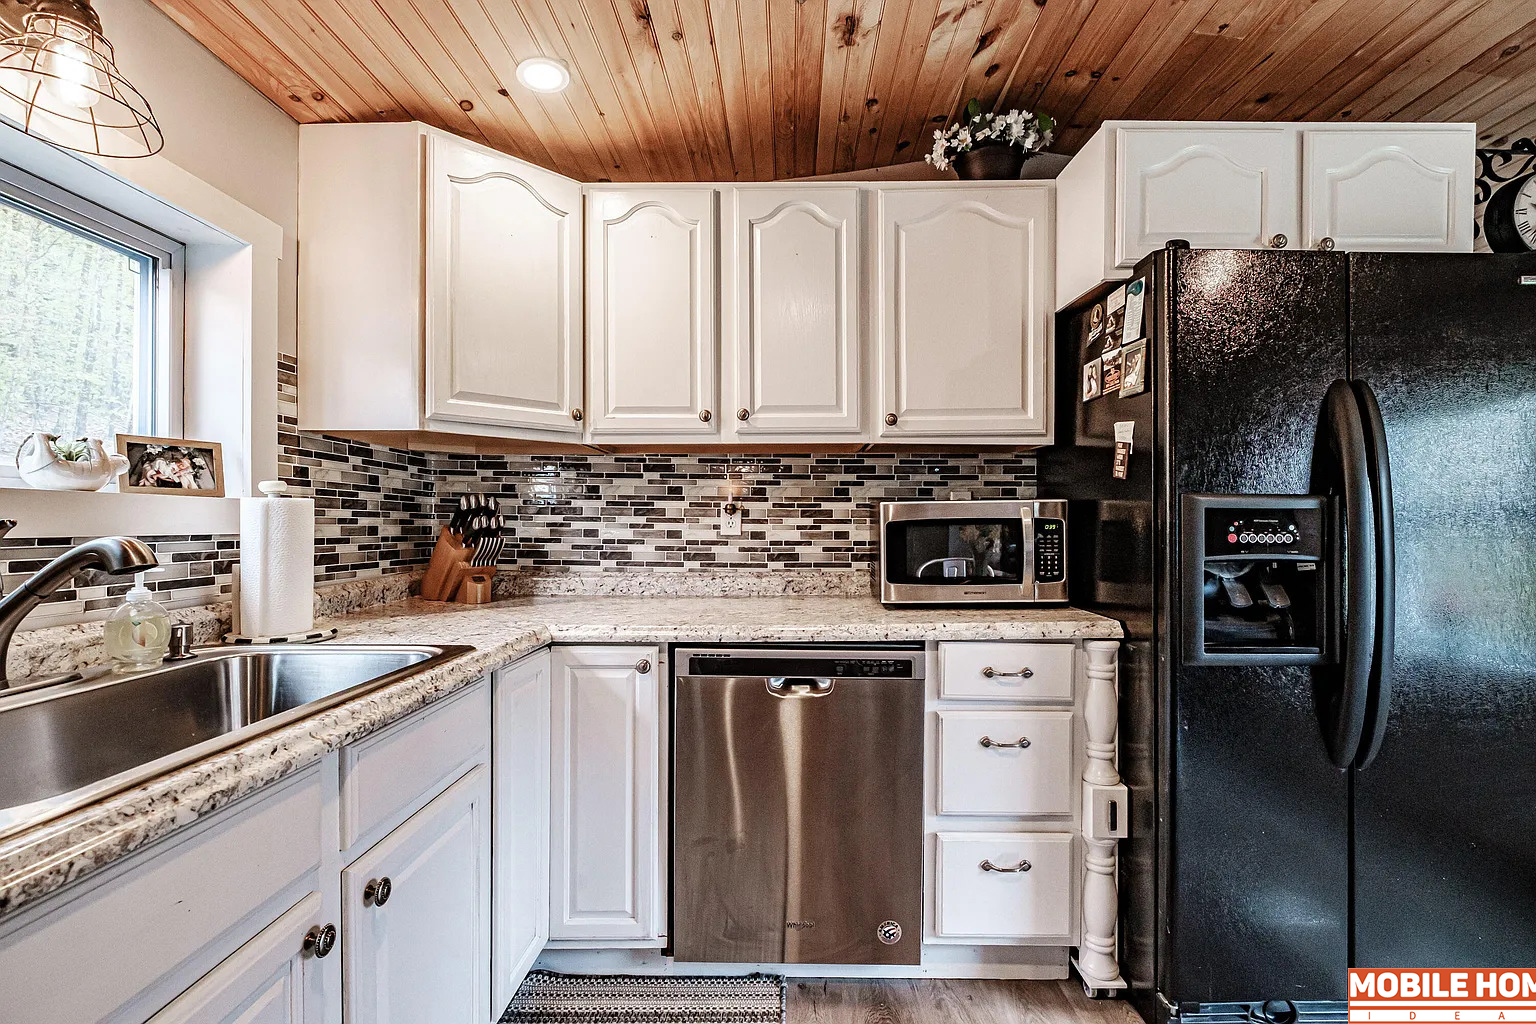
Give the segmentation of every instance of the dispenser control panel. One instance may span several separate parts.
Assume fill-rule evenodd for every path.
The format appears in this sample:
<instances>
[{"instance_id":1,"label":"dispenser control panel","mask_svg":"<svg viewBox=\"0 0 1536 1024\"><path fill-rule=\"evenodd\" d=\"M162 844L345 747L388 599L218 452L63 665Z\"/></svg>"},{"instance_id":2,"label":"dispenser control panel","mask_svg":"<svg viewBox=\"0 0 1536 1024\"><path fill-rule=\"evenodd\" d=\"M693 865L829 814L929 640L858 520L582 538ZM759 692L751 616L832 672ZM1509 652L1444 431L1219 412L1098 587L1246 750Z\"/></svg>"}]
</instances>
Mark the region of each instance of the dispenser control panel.
<instances>
[{"instance_id":1,"label":"dispenser control panel","mask_svg":"<svg viewBox=\"0 0 1536 1024\"><path fill-rule=\"evenodd\" d=\"M1322 510L1314 505L1287 508L1229 508L1207 511L1204 524L1205 558L1226 556L1245 557L1264 557L1287 556L1317 559L1322 556Z\"/></svg>"}]
</instances>

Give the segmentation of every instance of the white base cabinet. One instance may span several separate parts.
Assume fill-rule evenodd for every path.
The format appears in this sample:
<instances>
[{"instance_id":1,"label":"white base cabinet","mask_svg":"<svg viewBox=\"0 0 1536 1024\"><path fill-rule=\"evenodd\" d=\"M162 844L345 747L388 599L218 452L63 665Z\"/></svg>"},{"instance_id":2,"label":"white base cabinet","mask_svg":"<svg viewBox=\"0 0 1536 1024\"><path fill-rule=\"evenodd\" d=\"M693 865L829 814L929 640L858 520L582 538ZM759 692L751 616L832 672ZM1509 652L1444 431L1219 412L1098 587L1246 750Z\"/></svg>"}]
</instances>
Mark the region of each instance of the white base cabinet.
<instances>
[{"instance_id":1,"label":"white base cabinet","mask_svg":"<svg viewBox=\"0 0 1536 1024\"><path fill-rule=\"evenodd\" d=\"M545 649L493 674L493 881L492 990L493 1008L506 1006L549 939L550 877L550 738L551 656Z\"/></svg>"},{"instance_id":2,"label":"white base cabinet","mask_svg":"<svg viewBox=\"0 0 1536 1024\"><path fill-rule=\"evenodd\" d=\"M1127 278L1137 261L1174 238L1187 240L1193 247L1415 251L1471 251L1473 238L1476 130L1473 124L1308 124L1110 121L1105 124L1057 177L1056 306L1064 308L1103 282Z\"/></svg>"},{"instance_id":3,"label":"white base cabinet","mask_svg":"<svg viewBox=\"0 0 1536 1024\"><path fill-rule=\"evenodd\" d=\"M486 767L478 765L342 872L343 958L347 1024L412 1024L423 1021L472 1021L493 1019L489 988L490 944L490 778Z\"/></svg>"},{"instance_id":4,"label":"white base cabinet","mask_svg":"<svg viewBox=\"0 0 1536 1024\"><path fill-rule=\"evenodd\" d=\"M647 942L659 939L660 846L661 842L660 649L651 645L557 647L553 652L552 675L551 940Z\"/></svg>"},{"instance_id":5,"label":"white base cabinet","mask_svg":"<svg viewBox=\"0 0 1536 1024\"><path fill-rule=\"evenodd\" d=\"M327 1024L323 961L314 954L319 947L306 939L322 912L322 896L313 892L267 927L153 1017L150 1024ZM335 947L325 950L325 956L331 956Z\"/></svg>"}]
</instances>

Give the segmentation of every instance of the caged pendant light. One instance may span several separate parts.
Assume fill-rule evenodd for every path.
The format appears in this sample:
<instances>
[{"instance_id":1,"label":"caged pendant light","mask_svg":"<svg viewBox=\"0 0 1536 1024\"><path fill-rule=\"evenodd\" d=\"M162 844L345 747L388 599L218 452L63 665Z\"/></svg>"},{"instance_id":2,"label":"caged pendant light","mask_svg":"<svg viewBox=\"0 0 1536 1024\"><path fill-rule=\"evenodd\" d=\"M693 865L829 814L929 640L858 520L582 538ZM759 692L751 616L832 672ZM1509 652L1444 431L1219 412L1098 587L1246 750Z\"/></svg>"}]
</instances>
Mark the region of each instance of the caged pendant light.
<instances>
[{"instance_id":1,"label":"caged pendant light","mask_svg":"<svg viewBox=\"0 0 1536 1024\"><path fill-rule=\"evenodd\" d=\"M124 78L115 65L112 46L103 35L99 17L86 0L29 0L20 33L0 42L0 114L29 134L70 150L105 157L145 157L160 151L164 139L146 98Z\"/></svg>"}]
</instances>

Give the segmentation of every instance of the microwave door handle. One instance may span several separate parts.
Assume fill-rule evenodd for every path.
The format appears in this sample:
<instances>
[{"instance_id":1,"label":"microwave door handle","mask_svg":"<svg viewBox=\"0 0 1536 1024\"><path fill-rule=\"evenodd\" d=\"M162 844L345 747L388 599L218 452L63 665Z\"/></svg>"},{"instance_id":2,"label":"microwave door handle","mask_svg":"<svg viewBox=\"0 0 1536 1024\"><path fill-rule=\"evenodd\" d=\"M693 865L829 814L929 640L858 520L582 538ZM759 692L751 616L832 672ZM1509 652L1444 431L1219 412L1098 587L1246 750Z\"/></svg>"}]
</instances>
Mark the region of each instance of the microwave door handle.
<instances>
[{"instance_id":1,"label":"microwave door handle","mask_svg":"<svg viewBox=\"0 0 1536 1024\"><path fill-rule=\"evenodd\" d=\"M1035 550L1036 544L1034 507L1027 504L1021 511L1021 525L1024 541L1024 563L1020 568L1021 583L1027 579L1026 594L1033 599L1039 599L1038 586L1035 579Z\"/></svg>"}]
</instances>

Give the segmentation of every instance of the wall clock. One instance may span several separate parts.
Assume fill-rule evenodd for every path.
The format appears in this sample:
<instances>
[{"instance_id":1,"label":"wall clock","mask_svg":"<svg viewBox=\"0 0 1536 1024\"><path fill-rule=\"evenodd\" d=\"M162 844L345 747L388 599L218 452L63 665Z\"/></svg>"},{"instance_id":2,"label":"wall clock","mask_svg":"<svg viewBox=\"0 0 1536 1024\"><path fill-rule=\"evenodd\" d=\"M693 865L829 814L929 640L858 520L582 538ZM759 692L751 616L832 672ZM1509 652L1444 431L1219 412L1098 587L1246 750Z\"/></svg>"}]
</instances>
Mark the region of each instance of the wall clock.
<instances>
[{"instance_id":1,"label":"wall clock","mask_svg":"<svg viewBox=\"0 0 1536 1024\"><path fill-rule=\"evenodd\" d=\"M1536 251L1536 172L1508 181L1489 199L1484 214L1483 228L1489 247L1496 252L1517 252Z\"/></svg>"}]
</instances>

